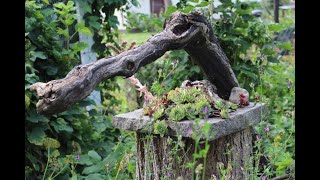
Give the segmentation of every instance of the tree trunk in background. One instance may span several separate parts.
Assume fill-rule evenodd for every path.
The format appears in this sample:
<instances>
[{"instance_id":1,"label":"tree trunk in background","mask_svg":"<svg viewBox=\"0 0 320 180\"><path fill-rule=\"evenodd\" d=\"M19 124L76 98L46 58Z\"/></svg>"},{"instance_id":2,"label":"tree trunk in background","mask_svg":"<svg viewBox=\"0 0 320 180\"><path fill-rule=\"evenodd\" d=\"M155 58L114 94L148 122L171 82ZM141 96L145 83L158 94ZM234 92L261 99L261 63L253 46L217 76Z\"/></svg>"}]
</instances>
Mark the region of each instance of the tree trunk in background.
<instances>
[{"instance_id":1,"label":"tree trunk in background","mask_svg":"<svg viewBox=\"0 0 320 180\"><path fill-rule=\"evenodd\" d=\"M275 23L279 23L279 0L274 0L274 19Z\"/></svg>"}]
</instances>

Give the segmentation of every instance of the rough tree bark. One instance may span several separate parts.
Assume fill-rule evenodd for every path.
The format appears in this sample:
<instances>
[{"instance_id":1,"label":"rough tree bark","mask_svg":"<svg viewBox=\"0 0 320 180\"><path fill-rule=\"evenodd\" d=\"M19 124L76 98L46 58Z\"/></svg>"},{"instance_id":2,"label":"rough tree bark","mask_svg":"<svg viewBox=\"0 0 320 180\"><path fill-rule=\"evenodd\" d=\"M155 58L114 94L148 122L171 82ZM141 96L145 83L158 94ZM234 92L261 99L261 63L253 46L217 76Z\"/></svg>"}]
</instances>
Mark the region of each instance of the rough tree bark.
<instances>
[{"instance_id":1,"label":"rough tree bark","mask_svg":"<svg viewBox=\"0 0 320 180\"><path fill-rule=\"evenodd\" d=\"M210 81L217 87L219 96L225 99L229 97L232 88L240 86L230 66L228 59L221 48L216 38L210 25L203 16L197 13L183 14L185 13L175 12L166 23L163 31L149 38L145 43L134 49L130 50L109 58L104 58L89 64L76 66L69 72L65 78L58 80L53 80L46 83L38 82L32 85L30 89L36 92L40 99L37 104L37 111L39 114L50 115L65 111L68 108L73 104L87 97L102 80L116 76L123 76L128 77L134 74L139 68L156 60L163 55L166 51L180 49L185 49L196 63L198 64Z\"/></svg>"}]
</instances>

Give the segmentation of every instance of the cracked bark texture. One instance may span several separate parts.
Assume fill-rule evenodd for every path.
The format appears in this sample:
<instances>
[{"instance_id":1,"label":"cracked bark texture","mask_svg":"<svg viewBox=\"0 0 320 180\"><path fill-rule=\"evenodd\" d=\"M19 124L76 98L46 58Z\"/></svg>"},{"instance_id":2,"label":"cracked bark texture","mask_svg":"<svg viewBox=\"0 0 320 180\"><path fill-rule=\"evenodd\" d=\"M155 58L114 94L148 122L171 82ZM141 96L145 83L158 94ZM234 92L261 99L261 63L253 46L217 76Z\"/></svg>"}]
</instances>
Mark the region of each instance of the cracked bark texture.
<instances>
[{"instance_id":1,"label":"cracked bark texture","mask_svg":"<svg viewBox=\"0 0 320 180\"><path fill-rule=\"evenodd\" d=\"M190 168L186 168L186 163L192 163L194 150L195 146L194 141L190 138L182 138L183 143L185 144L184 148L179 150L176 154L172 154L173 152L174 145L171 141L178 142L173 136L173 140L168 139L168 136L162 137L158 135L153 135L137 132L137 157L136 180L155 180L168 179L173 180L182 177L186 180L192 179L192 172ZM252 130L249 126L248 128L231 134L209 142L210 147L207 156L205 176L205 179L211 179L214 175L219 179L218 163L222 165L226 168L229 166L230 170L227 174L227 179L232 180L230 179L238 180L245 179L245 166L248 166L251 162L249 161L252 150ZM196 166L200 163L204 164L203 159L197 159ZM204 145L200 145L201 149L204 149ZM203 176L200 173L200 178Z\"/></svg>"},{"instance_id":2,"label":"cracked bark texture","mask_svg":"<svg viewBox=\"0 0 320 180\"><path fill-rule=\"evenodd\" d=\"M197 13L183 14L185 13L175 12L171 16L161 32L149 38L146 42L134 49L122 53L116 56L101 59L93 63L76 66L67 74L65 78L57 80L53 80L46 83L38 82L30 86L31 90L36 92L40 99L37 104L37 113L45 115L52 115L66 110L72 105L88 96L102 80L116 76L122 76L129 77L135 73L139 68L156 60L163 55L166 51L180 49L184 49L192 58L194 62L198 64L208 78L209 81L217 87L217 91L219 96L224 99L228 99L232 88L240 86L230 66L229 61L221 48L217 39L214 35L211 25L206 21L205 17Z\"/></svg>"}]
</instances>

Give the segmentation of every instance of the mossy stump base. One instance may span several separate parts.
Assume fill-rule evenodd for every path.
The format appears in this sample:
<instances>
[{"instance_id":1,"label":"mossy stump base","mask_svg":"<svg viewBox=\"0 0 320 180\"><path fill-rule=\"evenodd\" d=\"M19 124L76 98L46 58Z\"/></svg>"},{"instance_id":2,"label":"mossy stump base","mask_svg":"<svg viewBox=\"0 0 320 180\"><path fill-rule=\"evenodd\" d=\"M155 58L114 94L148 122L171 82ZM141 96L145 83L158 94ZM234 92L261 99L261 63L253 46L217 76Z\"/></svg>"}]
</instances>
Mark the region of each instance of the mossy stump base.
<instances>
[{"instance_id":1,"label":"mossy stump base","mask_svg":"<svg viewBox=\"0 0 320 180\"><path fill-rule=\"evenodd\" d=\"M195 146L195 142L192 138L192 127L196 125L193 120L187 120L176 122L168 123L168 132L163 138L153 132L152 120L147 116L143 116L142 108L125 114L116 115L113 119L113 124L116 128L128 130L136 131L137 153L136 179L142 180L176 179L181 176L184 180L188 180L192 179L192 170L185 165L193 160L193 155ZM244 108L240 108L236 111L231 113L229 119L214 118L210 118L206 121L211 125L209 140L210 147L207 156L205 171L205 179L213 179L213 175L219 179L219 173L217 167L217 163L223 163L225 168L230 167L229 178L234 180L241 179L245 179L245 166L251 163L249 160L253 150L253 125L259 122L266 109L264 105L250 103L250 105ZM184 146L177 151L173 150L178 142L177 135L181 135ZM195 168L200 163L204 164L203 159L198 159ZM202 127L205 120L200 120L198 128ZM202 144L200 149L204 149L204 144Z\"/></svg>"}]
</instances>

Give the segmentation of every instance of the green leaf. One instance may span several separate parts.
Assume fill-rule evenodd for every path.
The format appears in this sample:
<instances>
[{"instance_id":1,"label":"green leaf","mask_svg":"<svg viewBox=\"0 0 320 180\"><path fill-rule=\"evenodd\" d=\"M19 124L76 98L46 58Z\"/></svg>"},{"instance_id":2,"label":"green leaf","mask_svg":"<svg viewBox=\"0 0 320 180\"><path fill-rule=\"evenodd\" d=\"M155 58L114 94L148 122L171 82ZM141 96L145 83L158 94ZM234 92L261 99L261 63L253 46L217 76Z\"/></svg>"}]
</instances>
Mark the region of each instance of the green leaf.
<instances>
[{"instance_id":1,"label":"green leaf","mask_svg":"<svg viewBox=\"0 0 320 180\"><path fill-rule=\"evenodd\" d=\"M40 51L35 51L37 52L34 52L32 57L29 59L34 62L36 59L37 58L43 59L47 59L47 56L44 52Z\"/></svg>"},{"instance_id":2,"label":"green leaf","mask_svg":"<svg viewBox=\"0 0 320 180\"><path fill-rule=\"evenodd\" d=\"M85 49L88 45L86 43L82 42L77 42L71 45L71 49L73 49L75 51L80 51Z\"/></svg>"},{"instance_id":3,"label":"green leaf","mask_svg":"<svg viewBox=\"0 0 320 180\"><path fill-rule=\"evenodd\" d=\"M86 1L78 1L79 5L83 11L84 14L88 13L92 14L91 4L90 4Z\"/></svg>"},{"instance_id":4,"label":"green leaf","mask_svg":"<svg viewBox=\"0 0 320 180\"><path fill-rule=\"evenodd\" d=\"M61 118L57 118L56 120L51 122L50 125L54 127L54 128L57 132L64 131L69 132L73 132L73 128L67 125L69 124L65 121L65 120Z\"/></svg>"},{"instance_id":5,"label":"green leaf","mask_svg":"<svg viewBox=\"0 0 320 180\"><path fill-rule=\"evenodd\" d=\"M89 174L98 172L102 169L103 165L102 167L100 163L84 168L82 172L84 174Z\"/></svg>"},{"instance_id":6,"label":"green leaf","mask_svg":"<svg viewBox=\"0 0 320 180\"><path fill-rule=\"evenodd\" d=\"M272 56L268 56L267 58L268 62L277 63L279 63L279 59Z\"/></svg>"},{"instance_id":7,"label":"green leaf","mask_svg":"<svg viewBox=\"0 0 320 180\"><path fill-rule=\"evenodd\" d=\"M73 174L71 178L69 179L72 180L77 180L78 178L77 179L77 174Z\"/></svg>"},{"instance_id":8,"label":"green leaf","mask_svg":"<svg viewBox=\"0 0 320 180\"><path fill-rule=\"evenodd\" d=\"M93 163L90 158L87 154L81 155L81 157L78 161L78 164L84 165L88 165L87 166L94 164Z\"/></svg>"},{"instance_id":9,"label":"green leaf","mask_svg":"<svg viewBox=\"0 0 320 180\"><path fill-rule=\"evenodd\" d=\"M63 30L62 28L58 28L57 33L65 36L65 37L69 38L70 35L69 34L68 30L66 29Z\"/></svg>"},{"instance_id":10,"label":"green leaf","mask_svg":"<svg viewBox=\"0 0 320 180\"><path fill-rule=\"evenodd\" d=\"M85 179L88 180L103 180L108 179L107 176L103 175L99 173L96 173L88 175Z\"/></svg>"},{"instance_id":11,"label":"green leaf","mask_svg":"<svg viewBox=\"0 0 320 180\"><path fill-rule=\"evenodd\" d=\"M187 13L191 12L195 7L191 5L187 5L182 11L181 9L182 12Z\"/></svg>"},{"instance_id":12,"label":"green leaf","mask_svg":"<svg viewBox=\"0 0 320 180\"><path fill-rule=\"evenodd\" d=\"M72 9L73 5L74 7L74 2L72 1L68 1L67 6L66 4L66 9Z\"/></svg>"},{"instance_id":13,"label":"green leaf","mask_svg":"<svg viewBox=\"0 0 320 180\"><path fill-rule=\"evenodd\" d=\"M190 71L197 72L195 73L200 73L201 70L200 70L199 66L192 66L190 69Z\"/></svg>"},{"instance_id":14,"label":"green leaf","mask_svg":"<svg viewBox=\"0 0 320 180\"><path fill-rule=\"evenodd\" d=\"M32 129L31 132L27 132L27 138L30 143L37 145L43 145L43 141L45 140L46 135L43 128L39 127L36 127Z\"/></svg>"},{"instance_id":15,"label":"green leaf","mask_svg":"<svg viewBox=\"0 0 320 180\"><path fill-rule=\"evenodd\" d=\"M205 1L202 1L202 2L194 6L199 7L205 7L209 5L209 2Z\"/></svg>"},{"instance_id":16,"label":"green leaf","mask_svg":"<svg viewBox=\"0 0 320 180\"><path fill-rule=\"evenodd\" d=\"M65 4L61 2L53 4L55 6L53 7L60 8L61 9L65 7Z\"/></svg>"},{"instance_id":17,"label":"green leaf","mask_svg":"<svg viewBox=\"0 0 320 180\"><path fill-rule=\"evenodd\" d=\"M67 27L68 26L72 25L75 20L76 19L70 18L69 18L65 20L64 23Z\"/></svg>"},{"instance_id":18,"label":"green leaf","mask_svg":"<svg viewBox=\"0 0 320 180\"><path fill-rule=\"evenodd\" d=\"M34 111L31 111L30 114L26 119L30 122L36 123L41 122L49 122L49 118L48 120L45 116L41 115L40 115Z\"/></svg>"},{"instance_id":19,"label":"green leaf","mask_svg":"<svg viewBox=\"0 0 320 180\"><path fill-rule=\"evenodd\" d=\"M76 30L77 31L87 35L92 35L92 34L89 28L85 27L85 23L83 22L76 24L75 28Z\"/></svg>"},{"instance_id":20,"label":"green leaf","mask_svg":"<svg viewBox=\"0 0 320 180\"><path fill-rule=\"evenodd\" d=\"M94 16L90 16L87 18L88 20L89 27L93 28L91 29L99 30L101 26L101 23L99 21L99 17Z\"/></svg>"},{"instance_id":21,"label":"green leaf","mask_svg":"<svg viewBox=\"0 0 320 180\"><path fill-rule=\"evenodd\" d=\"M282 49L288 50L292 50L293 48L292 49L292 44L289 42L285 42L281 44L278 46L278 47Z\"/></svg>"},{"instance_id":22,"label":"green leaf","mask_svg":"<svg viewBox=\"0 0 320 180\"><path fill-rule=\"evenodd\" d=\"M46 73L50 76L56 75L58 71L58 68L54 66L50 66L46 69Z\"/></svg>"},{"instance_id":23,"label":"green leaf","mask_svg":"<svg viewBox=\"0 0 320 180\"><path fill-rule=\"evenodd\" d=\"M49 0L42 0L42 2L44 2L49 5L49 3L50 5Z\"/></svg>"},{"instance_id":24,"label":"green leaf","mask_svg":"<svg viewBox=\"0 0 320 180\"><path fill-rule=\"evenodd\" d=\"M276 32L280 31L284 29L284 26L280 24L270 24L268 27L269 30L275 32Z\"/></svg>"},{"instance_id":25,"label":"green leaf","mask_svg":"<svg viewBox=\"0 0 320 180\"><path fill-rule=\"evenodd\" d=\"M94 159L94 160L101 161L101 158L97 152L93 150L92 150L88 152L88 156Z\"/></svg>"},{"instance_id":26,"label":"green leaf","mask_svg":"<svg viewBox=\"0 0 320 180\"><path fill-rule=\"evenodd\" d=\"M174 6L168 6L166 10L164 15L165 17L169 17L172 13L176 11L178 9Z\"/></svg>"}]
</instances>

